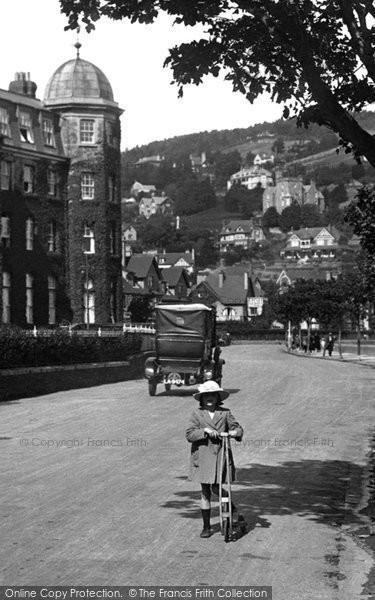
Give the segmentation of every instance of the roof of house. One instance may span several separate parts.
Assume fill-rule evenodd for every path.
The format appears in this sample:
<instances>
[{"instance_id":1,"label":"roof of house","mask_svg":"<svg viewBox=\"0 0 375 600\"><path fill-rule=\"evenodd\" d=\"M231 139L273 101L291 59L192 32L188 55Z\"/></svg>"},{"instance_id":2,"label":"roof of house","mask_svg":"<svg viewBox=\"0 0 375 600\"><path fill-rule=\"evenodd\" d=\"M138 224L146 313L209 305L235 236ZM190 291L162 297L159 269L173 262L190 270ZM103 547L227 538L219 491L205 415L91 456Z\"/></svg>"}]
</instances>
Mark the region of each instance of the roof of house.
<instances>
[{"instance_id":1,"label":"roof of house","mask_svg":"<svg viewBox=\"0 0 375 600\"><path fill-rule=\"evenodd\" d=\"M335 234L326 227L311 227L309 228L303 228L289 233L289 239L292 235L296 235L299 239L303 240L312 239L316 238L321 232L325 230L327 233L333 237L335 237ZM337 229L336 232L337 234Z\"/></svg>"},{"instance_id":2,"label":"roof of house","mask_svg":"<svg viewBox=\"0 0 375 600\"><path fill-rule=\"evenodd\" d=\"M269 197L274 198L278 201L285 197L289 197L302 199L304 186L301 179L297 178L282 178L277 181L275 186L270 186L264 189L263 199Z\"/></svg>"},{"instance_id":3,"label":"roof of house","mask_svg":"<svg viewBox=\"0 0 375 600\"><path fill-rule=\"evenodd\" d=\"M299 279L310 280L321 280L326 278L326 273L321 269L315 266L300 266L302 267L294 266L296 267L291 266L283 269L280 273L278 279L279 280L284 273L293 283Z\"/></svg>"},{"instance_id":4,"label":"roof of house","mask_svg":"<svg viewBox=\"0 0 375 600\"><path fill-rule=\"evenodd\" d=\"M163 279L167 282L169 286L176 286L182 277L185 278L186 283L188 283L187 275L185 269L182 267L177 267L173 266L167 269L163 269Z\"/></svg>"},{"instance_id":5,"label":"roof of house","mask_svg":"<svg viewBox=\"0 0 375 600\"><path fill-rule=\"evenodd\" d=\"M131 223L127 222L123 222L122 225L123 231L127 230L127 229L131 228L135 229L135 226Z\"/></svg>"},{"instance_id":6,"label":"roof of house","mask_svg":"<svg viewBox=\"0 0 375 600\"><path fill-rule=\"evenodd\" d=\"M188 265L194 265L194 259L191 252L173 252L171 253L161 253L156 255L157 259L160 264L171 264L173 267L179 260L184 259Z\"/></svg>"},{"instance_id":7,"label":"roof of house","mask_svg":"<svg viewBox=\"0 0 375 600\"><path fill-rule=\"evenodd\" d=\"M156 189L155 185L151 184L152 185L144 184L140 183L142 182L136 181L135 181L132 186L133 187L141 188L146 190L147 189L152 190L156 190Z\"/></svg>"},{"instance_id":8,"label":"roof of house","mask_svg":"<svg viewBox=\"0 0 375 600\"><path fill-rule=\"evenodd\" d=\"M166 202L166 201L173 202L173 200L167 196L153 196L150 198L142 198L140 202L140 206L149 206L154 203L155 204L159 206Z\"/></svg>"},{"instance_id":9,"label":"roof of house","mask_svg":"<svg viewBox=\"0 0 375 600\"><path fill-rule=\"evenodd\" d=\"M223 227L220 233L222 235L228 233L232 233L236 231L240 228L246 233L251 233L253 228L253 225L251 220L232 220L227 223L228 224L223 225Z\"/></svg>"},{"instance_id":10,"label":"roof of house","mask_svg":"<svg viewBox=\"0 0 375 600\"><path fill-rule=\"evenodd\" d=\"M150 293L149 289L136 286L132 286L128 281L124 280L123 283L123 293L125 294L138 295L149 295ZM157 295L157 293L153 291L152 294Z\"/></svg>"},{"instance_id":11,"label":"roof of house","mask_svg":"<svg viewBox=\"0 0 375 600\"><path fill-rule=\"evenodd\" d=\"M130 258L125 270L128 272L134 272L138 278L144 278L147 276L150 269L153 263L156 269L158 270L157 261L156 263L154 255L141 254L133 254Z\"/></svg>"},{"instance_id":12,"label":"roof of house","mask_svg":"<svg viewBox=\"0 0 375 600\"><path fill-rule=\"evenodd\" d=\"M231 175L229 179L233 180L244 177L258 177L262 176L272 177L272 173L266 169L257 164L250 167L243 167L237 172Z\"/></svg>"},{"instance_id":13,"label":"roof of house","mask_svg":"<svg viewBox=\"0 0 375 600\"><path fill-rule=\"evenodd\" d=\"M199 287L203 285L209 288L211 291L222 304L229 305L241 305L245 304L250 291L244 287L244 275L228 274L224 273L224 279L223 284L220 288L219 282L220 282L218 271L210 274L204 281L199 284ZM250 289L252 285L251 280L249 283Z\"/></svg>"}]
</instances>

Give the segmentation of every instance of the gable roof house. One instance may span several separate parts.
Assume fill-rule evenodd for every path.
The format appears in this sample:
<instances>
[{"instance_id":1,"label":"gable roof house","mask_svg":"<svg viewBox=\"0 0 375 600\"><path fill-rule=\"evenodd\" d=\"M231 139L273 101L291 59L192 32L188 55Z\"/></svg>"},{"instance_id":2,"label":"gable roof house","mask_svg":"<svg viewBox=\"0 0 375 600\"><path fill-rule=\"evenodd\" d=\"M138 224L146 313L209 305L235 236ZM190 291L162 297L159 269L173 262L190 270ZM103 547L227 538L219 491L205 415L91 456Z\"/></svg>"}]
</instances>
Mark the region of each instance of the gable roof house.
<instances>
[{"instance_id":1,"label":"gable roof house","mask_svg":"<svg viewBox=\"0 0 375 600\"><path fill-rule=\"evenodd\" d=\"M165 159L164 156L158 155L154 155L152 156L142 157L135 163L134 164L135 167L140 167L146 165L150 165L155 167L159 167Z\"/></svg>"},{"instance_id":2,"label":"gable roof house","mask_svg":"<svg viewBox=\"0 0 375 600\"><path fill-rule=\"evenodd\" d=\"M137 241L137 232L134 226L130 223L122 223L122 262L123 266L126 262L126 259L133 254L133 247Z\"/></svg>"},{"instance_id":3,"label":"gable roof house","mask_svg":"<svg viewBox=\"0 0 375 600\"><path fill-rule=\"evenodd\" d=\"M147 219L151 217L152 215L157 214L165 215L166 216L174 214L174 201L167 196L153 196L150 198L145 197L140 200L139 207L139 215L143 216Z\"/></svg>"},{"instance_id":4,"label":"gable roof house","mask_svg":"<svg viewBox=\"0 0 375 600\"><path fill-rule=\"evenodd\" d=\"M146 185L141 183L137 181L135 181L132 186L130 190L130 195L135 197L136 199L141 194L148 196L150 196L156 193L156 189L155 185Z\"/></svg>"},{"instance_id":5,"label":"gable roof house","mask_svg":"<svg viewBox=\"0 0 375 600\"><path fill-rule=\"evenodd\" d=\"M250 274L246 271L239 273L229 268L220 268L215 271L208 274L204 280L200 281L191 294L192 301L197 301L216 306L217 322L232 321L246 321L253 316L262 314L263 300L262 293L259 285L255 285L254 281Z\"/></svg>"},{"instance_id":6,"label":"gable roof house","mask_svg":"<svg viewBox=\"0 0 375 600\"><path fill-rule=\"evenodd\" d=\"M193 248L191 251L179 252L165 253L167 252L160 253L156 255L156 259L158 263L159 268L164 270L168 269L172 267L183 267L189 275L194 272L195 266L195 252Z\"/></svg>"},{"instance_id":7,"label":"gable roof house","mask_svg":"<svg viewBox=\"0 0 375 600\"><path fill-rule=\"evenodd\" d=\"M171 267L166 269L163 269L162 274L166 289L166 293L172 296L176 299L186 299L191 286L190 279L186 271L183 267Z\"/></svg>"},{"instance_id":8,"label":"gable roof house","mask_svg":"<svg viewBox=\"0 0 375 600\"><path fill-rule=\"evenodd\" d=\"M251 219L249 220L232 220L224 225L219 235L219 244L220 252L229 252L233 247L237 247L247 249L251 247L252 243L260 241L265 239L265 237L261 226L253 222L255 221Z\"/></svg>"},{"instance_id":9,"label":"gable roof house","mask_svg":"<svg viewBox=\"0 0 375 600\"><path fill-rule=\"evenodd\" d=\"M302 280L306 281L310 280L317 281L336 279L339 275L341 271L337 266L327 269L320 268L314 265L305 265L301 266L288 266L281 270L275 284L282 288L291 286L298 280Z\"/></svg>"},{"instance_id":10,"label":"gable roof house","mask_svg":"<svg viewBox=\"0 0 375 600\"><path fill-rule=\"evenodd\" d=\"M124 307L126 311L130 303L135 296L140 296L150 294L156 299L161 297L165 292L165 284L156 260L154 256L146 254L134 254L133 253L123 271Z\"/></svg>"},{"instance_id":11,"label":"gable roof house","mask_svg":"<svg viewBox=\"0 0 375 600\"><path fill-rule=\"evenodd\" d=\"M285 246L280 252L281 257L290 260L297 260L305 258L312 259L332 259L336 258L338 246L338 240L334 233L325 227L317 227L313 228L306 228L290 233Z\"/></svg>"},{"instance_id":12,"label":"gable roof house","mask_svg":"<svg viewBox=\"0 0 375 600\"><path fill-rule=\"evenodd\" d=\"M243 167L237 172L231 175L227 183L227 187L228 191L233 185L242 185L248 189L253 189L259 185L264 188L267 188L269 186L273 186L273 180L271 172L265 169L258 164L254 164L253 166L249 167Z\"/></svg>"},{"instance_id":13,"label":"gable roof house","mask_svg":"<svg viewBox=\"0 0 375 600\"><path fill-rule=\"evenodd\" d=\"M123 223L122 226L122 240L128 243L133 243L137 241L137 232L134 226L130 223Z\"/></svg>"},{"instance_id":14,"label":"gable roof house","mask_svg":"<svg viewBox=\"0 0 375 600\"><path fill-rule=\"evenodd\" d=\"M277 211L280 215L286 207L291 206L294 201L300 205L307 204L311 204L316 206L321 213L324 209L325 205L323 194L318 190L314 181L311 181L309 185L303 185L302 177L284 177L277 173L276 178L276 185L265 188L263 195L263 214L271 207L275 207Z\"/></svg>"}]
</instances>

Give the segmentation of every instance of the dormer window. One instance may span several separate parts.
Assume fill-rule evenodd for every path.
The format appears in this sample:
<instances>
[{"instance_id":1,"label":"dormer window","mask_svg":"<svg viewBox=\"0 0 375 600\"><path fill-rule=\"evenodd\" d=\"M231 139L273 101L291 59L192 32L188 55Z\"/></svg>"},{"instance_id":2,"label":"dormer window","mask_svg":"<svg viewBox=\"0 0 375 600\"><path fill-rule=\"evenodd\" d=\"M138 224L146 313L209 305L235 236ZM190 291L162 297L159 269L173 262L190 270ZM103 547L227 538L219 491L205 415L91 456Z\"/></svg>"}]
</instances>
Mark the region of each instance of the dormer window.
<instances>
[{"instance_id":1,"label":"dormer window","mask_svg":"<svg viewBox=\"0 0 375 600\"><path fill-rule=\"evenodd\" d=\"M29 113L23 112L21 111L19 115L19 128L21 141L34 144L34 137L32 127L32 123L31 118Z\"/></svg>"},{"instance_id":2,"label":"dormer window","mask_svg":"<svg viewBox=\"0 0 375 600\"><path fill-rule=\"evenodd\" d=\"M55 146L55 141L54 134L53 123L51 119L43 119L43 136L44 144L50 146Z\"/></svg>"},{"instance_id":3,"label":"dormer window","mask_svg":"<svg viewBox=\"0 0 375 600\"><path fill-rule=\"evenodd\" d=\"M80 119L80 142L86 144L94 144L95 121L92 119Z\"/></svg>"},{"instance_id":4,"label":"dormer window","mask_svg":"<svg viewBox=\"0 0 375 600\"><path fill-rule=\"evenodd\" d=\"M5 137L10 137L10 133L9 116L8 110L2 107L0 107L0 135L7 136Z\"/></svg>"}]
</instances>

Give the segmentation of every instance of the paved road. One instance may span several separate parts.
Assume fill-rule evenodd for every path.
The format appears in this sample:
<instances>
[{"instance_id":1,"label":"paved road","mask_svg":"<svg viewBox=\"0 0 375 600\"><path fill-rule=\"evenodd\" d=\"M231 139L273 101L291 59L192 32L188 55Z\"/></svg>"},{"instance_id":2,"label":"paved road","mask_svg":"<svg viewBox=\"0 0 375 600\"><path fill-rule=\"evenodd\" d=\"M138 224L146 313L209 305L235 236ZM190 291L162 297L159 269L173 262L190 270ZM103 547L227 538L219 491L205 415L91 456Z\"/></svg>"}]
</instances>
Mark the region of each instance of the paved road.
<instances>
[{"instance_id":1,"label":"paved road","mask_svg":"<svg viewBox=\"0 0 375 600\"><path fill-rule=\"evenodd\" d=\"M362 489L370 438L375 430L374 391L375 371L360 365L327 360L312 360L285 353L281 346L242 345L224 348L225 368L223 384L232 394L226 402L245 429L244 441L233 448L239 476L233 493L249 524L249 532L235 543L225 544L218 532L208 540L200 539L199 491L186 477L189 448L183 437L187 419L195 403L187 389L148 398L144 379L0 404L1 476L1 506L0 583L23 585L272 585L276 600L359 599L374 561L352 532L366 523L366 490ZM218 516L216 508L213 519L217 530Z\"/></svg>"}]
</instances>

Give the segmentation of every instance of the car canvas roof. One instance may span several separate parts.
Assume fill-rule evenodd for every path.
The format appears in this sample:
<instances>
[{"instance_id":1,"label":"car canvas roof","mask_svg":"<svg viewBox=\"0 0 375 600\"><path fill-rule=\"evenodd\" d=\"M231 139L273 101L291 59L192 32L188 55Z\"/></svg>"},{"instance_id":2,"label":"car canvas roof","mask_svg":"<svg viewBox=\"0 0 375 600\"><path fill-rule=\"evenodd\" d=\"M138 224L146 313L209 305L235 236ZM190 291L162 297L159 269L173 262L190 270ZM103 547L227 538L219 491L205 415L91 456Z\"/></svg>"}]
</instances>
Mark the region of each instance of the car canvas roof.
<instances>
[{"instance_id":1,"label":"car canvas roof","mask_svg":"<svg viewBox=\"0 0 375 600\"><path fill-rule=\"evenodd\" d=\"M209 307L201 303L194 303L190 304L162 304L156 305L156 309L160 308L164 310L170 310L184 312L198 310L205 310L209 311L213 310Z\"/></svg>"}]
</instances>

